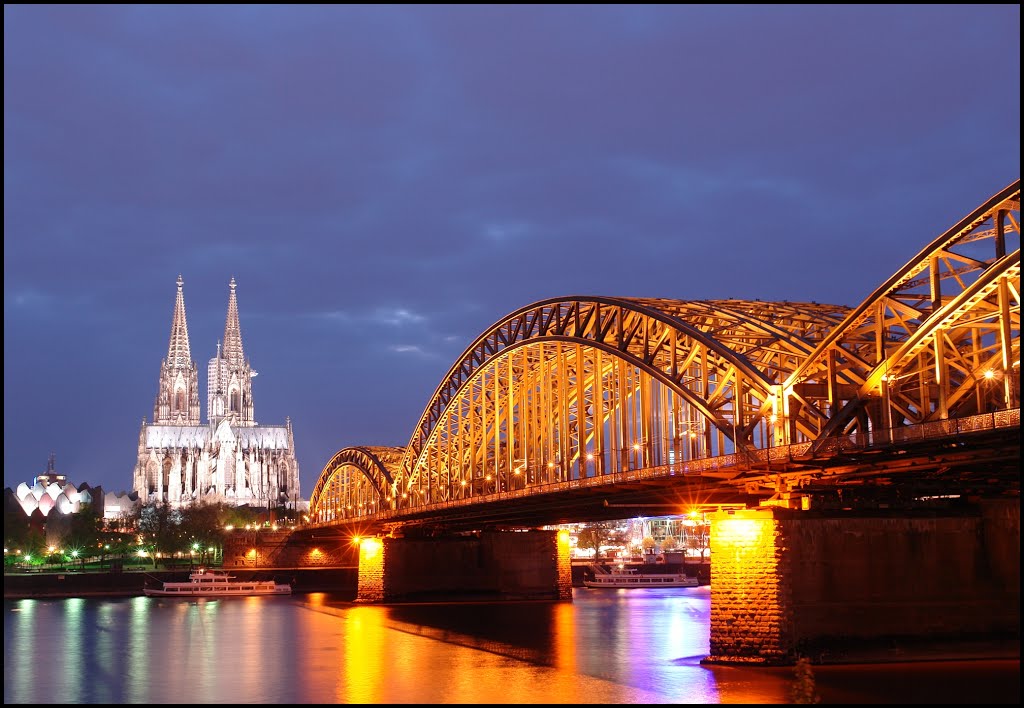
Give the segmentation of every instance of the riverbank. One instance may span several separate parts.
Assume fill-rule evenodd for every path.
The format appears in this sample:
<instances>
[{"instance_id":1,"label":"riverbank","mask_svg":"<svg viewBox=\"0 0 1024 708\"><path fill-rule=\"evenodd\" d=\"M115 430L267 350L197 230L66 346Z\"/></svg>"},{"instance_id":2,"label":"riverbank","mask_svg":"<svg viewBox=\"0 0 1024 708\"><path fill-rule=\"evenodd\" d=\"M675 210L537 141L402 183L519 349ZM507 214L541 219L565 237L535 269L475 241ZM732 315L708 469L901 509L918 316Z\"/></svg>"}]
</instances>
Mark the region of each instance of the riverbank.
<instances>
[{"instance_id":1,"label":"riverbank","mask_svg":"<svg viewBox=\"0 0 1024 708\"><path fill-rule=\"evenodd\" d=\"M21 572L4 572L4 599L80 597L114 597L141 596L146 585L155 585L167 581L183 581L188 579L188 569L165 570L131 568L120 571L85 571L73 570ZM271 579L292 585L294 593L328 592L355 597L358 583L358 568L354 566L313 567L227 568L241 580ZM701 567L696 564L684 568L706 585L710 580L710 567L706 563ZM572 569L573 587L581 587L590 564L573 564ZM659 572L683 572L683 565L657 565Z\"/></svg>"}]
</instances>

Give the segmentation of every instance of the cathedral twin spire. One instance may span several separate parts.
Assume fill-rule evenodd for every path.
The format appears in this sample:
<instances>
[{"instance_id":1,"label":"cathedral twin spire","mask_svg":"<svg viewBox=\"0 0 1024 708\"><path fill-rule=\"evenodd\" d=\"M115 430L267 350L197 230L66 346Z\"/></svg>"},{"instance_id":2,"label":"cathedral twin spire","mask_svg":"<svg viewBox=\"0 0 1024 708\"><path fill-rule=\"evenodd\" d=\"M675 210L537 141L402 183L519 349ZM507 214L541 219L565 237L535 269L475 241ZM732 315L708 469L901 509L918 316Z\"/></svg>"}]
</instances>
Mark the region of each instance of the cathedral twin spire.
<instances>
[{"instance_id":1,"label":"cathedral twin spire","mask_svg":"<svg viewBox=\"0 0 1024 708\"><path fill-rule=\"evenodd\" d=\"M176 282L177 290L167 356L161 364L160 377L157 398L154 406L153 423L159 425L198 425L200 420L198 374L196 367L191 357L183 293L183 280L179 274Z\"/></svg>"},{"instance_id":2,"label":"cathedral twin spire","mask_svg":"<svg viewBox=\"0 0 1024 708\"><path fill-rule=\"evenodd\" d=\"M224 418L237 425L254 426L251 384L251 378L255 375L244 355L239 322L235 280L232 276L229 286L230 291L223 345L218 344L217 354L210 362L208 370L208 420L215 423ZM155 425L200 425L198 374L191 355L183 292L183 278L179 275L167 358L162 362L159 389L153 419Z\"/></svg>"},{"instance_id":3,"label":"cathedral twin spire","mask_svg":"<svg viewBox=\"0 0 1024 708\"><path fill-rule=\"evenodd\" d=\"M191 356L183 293L183 280L180 273L177 279L177 293L173 315L167 361L174 366L187 368L192 362Z\"/></svg>"},{"instance_id":4,"label":"cathedral twin spire","mask_svg":"<svg viewBox=\"0 0 1024 708\"><path fill-rule=\"evenodd\" d=\"M223 419L240 426L256 426L253 409L251 380L255 375L244 355L239 321L235 281L233 276L229 284L230 291L223 343L218 345L217 355L208 363L208 418L212 423Z\"/></svg>"},{"instance_id":5,"label":"cathedral twin spire","mask_svg":"<svg viewBox=\"0 0 1024 708\"><path fill-rule=\"evenodd\" d=\"M243 364L245 360L241 336L236 295L236 282L232 276L229 284L230 292L226 324L221 355L229 365L235 366Z\"/></svg>"}]
</instances>

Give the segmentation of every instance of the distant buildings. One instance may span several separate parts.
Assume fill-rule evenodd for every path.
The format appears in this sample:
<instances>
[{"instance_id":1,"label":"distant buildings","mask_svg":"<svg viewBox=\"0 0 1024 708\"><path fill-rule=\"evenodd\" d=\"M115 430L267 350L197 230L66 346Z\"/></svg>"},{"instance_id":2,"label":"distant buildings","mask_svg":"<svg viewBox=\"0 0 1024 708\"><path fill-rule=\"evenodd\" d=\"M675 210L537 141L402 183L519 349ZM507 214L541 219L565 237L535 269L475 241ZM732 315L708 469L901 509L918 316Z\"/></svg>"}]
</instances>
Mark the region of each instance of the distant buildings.
<instances>
[{"instance_id":1,"label":"distant buildings","mask_svg":"<svg viewBox=\"0 0 1024 708\"><path fill-rule=\"evenodd\" d=\"M83 505L91 505L98 515L105 519L116 519L134 510L140 503L138 495L134 493L118 492L105 492L100 486L94 487L83 483L79 488L67 481L66 475L56 473L55 456L51 453L46 471L33 479L31 485L23 482L14 490L4 489L4 507L6 512L19 507L29 518L34 516L42 522L52 514L64 515L78 513Z\"/></svg>"},{"instance_id":2,"label":"distant buildings","mask_svg":"<svg viewBox=\"0 0 1024 708\"><path fill-rule=\"evenodd\" d=\"M138 441L138 456L133 477L133 489L144 503L166 501L178 507L199 500L224 502L237 505L276 506L299 502L299 474L290 419L283 425L259 425L254 418L252 380L256 375L245 356L242 343L234 277L231 281L224 337L207 368L207 423L200 421L200 391L197 367L191 356L183 293L183 280L179 274L168 352L162 363L152 423L143 420Z\"/></svg>"}]
</instances>

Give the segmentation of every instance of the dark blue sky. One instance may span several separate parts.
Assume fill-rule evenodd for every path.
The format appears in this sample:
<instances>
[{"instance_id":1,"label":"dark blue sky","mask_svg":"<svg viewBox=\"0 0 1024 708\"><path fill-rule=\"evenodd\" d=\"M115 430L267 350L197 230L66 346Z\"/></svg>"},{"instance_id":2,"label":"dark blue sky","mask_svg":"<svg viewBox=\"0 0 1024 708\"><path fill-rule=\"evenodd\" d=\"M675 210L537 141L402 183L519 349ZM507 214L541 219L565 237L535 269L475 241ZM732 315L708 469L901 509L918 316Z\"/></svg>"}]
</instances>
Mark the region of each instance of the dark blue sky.
<instances>
[{"instance_id":1,"label":"dark blue sky","mask_svg":"<svg viewBox=\"0 0 1024 708\"><path fill-rule=\"evenodd\" d=\"M939 233L1020 175L1020 5L824 6L4 6L4 485L13 487L43 471L50 452L68 478L117 491L130 488L140 421L151 418L161 359L167 351L177 274L182 273L193 356L200 366L205 420L205 366L223 332L231 276L236 278L243 342L254 369L255 417L264 424L294 423L304 498L334 451L357 444L403 445L444 373L476 336L515 309L550 296L585 295L802 300L856 305Z\"/></svg>"}]
</instances>

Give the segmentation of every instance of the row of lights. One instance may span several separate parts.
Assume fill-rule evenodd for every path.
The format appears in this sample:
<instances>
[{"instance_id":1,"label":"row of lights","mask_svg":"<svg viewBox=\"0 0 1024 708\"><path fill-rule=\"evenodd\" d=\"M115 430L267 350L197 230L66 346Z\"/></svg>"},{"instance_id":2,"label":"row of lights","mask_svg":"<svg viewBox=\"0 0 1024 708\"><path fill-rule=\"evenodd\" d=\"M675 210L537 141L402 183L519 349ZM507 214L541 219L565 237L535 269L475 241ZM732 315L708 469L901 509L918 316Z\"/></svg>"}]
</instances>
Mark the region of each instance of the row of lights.
<instances>
[{"instance_id":1,"label":"row of lights","mask_svg":"<svg viewBox=\"0 0 1024 708\"><path fill-rule=\"evenodd\" d=\"M413 493L423 494L424 492L419 489L412 489L402 493L400 498L404 500L408 498L410 492ZM512 473L517 476L521 476L522 472L528 469L526 464L515 467ZM639 452L644 446L639 443L634 443L632 447L634 451ZM593 461L595 457L595 453L587 453L585 460L589 462ZM553 461L546 462L548 469L553 469L557 463ZM493 478L491 474L487 474L484 479L489 483ZM774 414L769 418L773 424L777 421L777 416ZM464 487L468 485L467 480L460 480L460 486ZM697 438L697 433L691 431L688 435L692 438ZM392 501L392 496L387 496L384 501L388 503ZM372 508L376 504L369 502L366 506ZM353 505L347 505L347 510L353 510ZM361 503L356 506L361 509L365 505ZM597 455L602 454L598 451Z\"/></svg>"}]
</instances>

